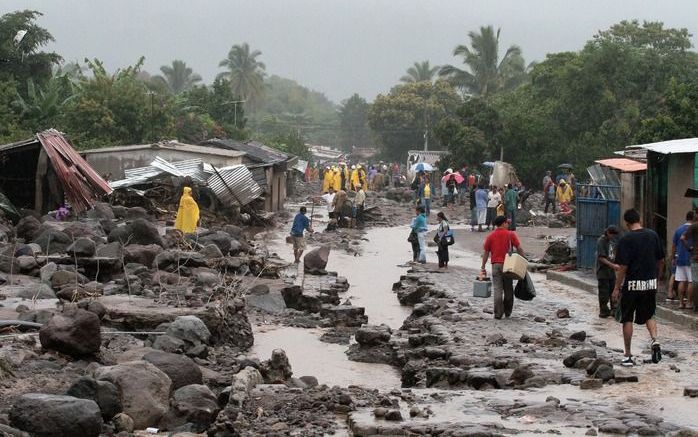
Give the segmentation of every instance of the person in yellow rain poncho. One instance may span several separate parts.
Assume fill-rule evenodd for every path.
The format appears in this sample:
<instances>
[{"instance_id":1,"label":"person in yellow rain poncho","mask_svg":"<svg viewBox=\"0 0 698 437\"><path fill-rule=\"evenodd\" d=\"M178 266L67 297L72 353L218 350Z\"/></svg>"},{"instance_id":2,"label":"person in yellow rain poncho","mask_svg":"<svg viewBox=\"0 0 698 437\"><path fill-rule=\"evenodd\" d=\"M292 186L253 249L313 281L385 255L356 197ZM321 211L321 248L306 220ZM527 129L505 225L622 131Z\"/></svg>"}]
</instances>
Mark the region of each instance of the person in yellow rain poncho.
<instances>
[{"instance_id":1,"label":"person in yellow rain poncho","mask_svg":"<svg viewBox=\"0 0 698 437\"><path fill-rule=\"evenodd\" d=\"M192 196L192 189L189 187L184 187L182 196L181 197L175 223L175 228L186 234L195 233L199 219L199 208Z\"/></svg>"},{"instance_id":2,"label":"person in yellow rain poncho","mask_svg":"<svg viewBox=\"0 0 698 437\"><path fill-rule=\"evenodd\" d=\"M558 186L556 193L556 197L559 204L561 214L570 214L572 210L569 205L572 200L574 195L572 188L568 185L564 179L561 179Z\"/></svg>"},{"instance_id":3,"label":"person in yellow rain poncho","mask_svg":"<svg viewBox=\"0 0 698 437\"><path fill-rule=\"evenodd\" d=\"M332 176L332 182L331 186L334 188L335 192L337 192L341 190L341 173L339 168L335 167L333 167Z\"/></svg>"},{"instance_id":4,"label":"person in yellow rain poncho","mask_svg":"<svg viewBox=\"0 0 698 437\"><path fill-rule=\"evenodd\" d=\"M329 167L326 167L323 174L323 178L322 191L323 193L327 193L329 190L329 186L330 188L333 177L332 179L332 173Z\"/></svg>"},{"instance_id":5,"label":"person in yellow rain poncho","mask_svg":"<svg viewBox=\"0 0 698 437\"><path fill-rule=\"evenodd\" d=\"M368 188L366 171L361 165L357 165L357 169L359 173L359 184L366 189ZM358 188L357 186L357 190L358 192Z\"/></svg>"},{"instance_id":6,"label":"person in yellow rain poncho","mask_svg":"<svg viewBox=\"0 0 698 437\"><path fill-rule=\"evenodd\" d=\"M359 188L357 188L360 183L359 178L359 172L355 165L352 165L352 169L350 179L350 190L355 191Z\"/></svg>"}]
</instances>

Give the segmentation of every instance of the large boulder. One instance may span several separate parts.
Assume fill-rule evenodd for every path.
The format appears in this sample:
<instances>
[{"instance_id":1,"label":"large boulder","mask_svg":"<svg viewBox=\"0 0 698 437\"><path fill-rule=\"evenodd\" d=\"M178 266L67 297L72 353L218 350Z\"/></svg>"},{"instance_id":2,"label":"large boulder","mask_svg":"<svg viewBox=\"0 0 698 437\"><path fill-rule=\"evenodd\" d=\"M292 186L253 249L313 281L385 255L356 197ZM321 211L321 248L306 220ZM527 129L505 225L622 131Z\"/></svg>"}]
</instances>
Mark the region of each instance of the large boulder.
<instances>
[{"instance_id":1,"label":"large boulder","mask_svg":"<svg viewBox=\"0 0 698 437\"><path fill-rule=\"evenodd\" d=\"M225 256L229 253L231 249L231 244L232 237L227 233L222 231L218 231L199 237L198 239L198 243L204 245L213 244L217 246Z\"/></svg>"},{"instance_id":2,"label":"large boulder","mask_svg":"<svg viewBox=\"0 0 698 437\"><path fill-rule=\"evenodd\" d=\"M95 219L102 219L115 220L115 214L111 206L107 203L99 202L94 204L93 208L87 212L87 217Z\"/></svg>"},{"instance_id":3,"label":"large boulder","mask_svg":"<svg viewBox=\"0 0 698 437\"><path fill-rule=\"evenodd\" d=\"M118 391L115 385L107 381L98 381L90 377L84 376L74 382L68 390L66 394L73 397L83 399L91 399L97 403L102 413L102 417L108 421L122 411L122 407Z\"/></svg>"},{"instance_id":4,"label":"large boulder","mask_svg":"<svg viewBox=\"0 0 698 437\"><path fill-rule=\"evenodd\" d=\"M230 393L229 402L232 402L236 406L241 406L248 397L249 393L255 386L263 383L264 381L263 377L257 369L248 365L233 376Z\"/></svg>"},{"instance_id":5,"label":"large boulder","mask_svg":"<svg viewBox=\"0 0 698 437\"><path fill-rule=\"evenodd\" d=\"M126 225L117 227L110 232L108 239L109 242L119 241L123 244L137 244L146 245L155 244L159 246L163 246L163 242L156 226L149 221L143 218L139 218Z\"/></svg>"},{"instance_id":6,"label":"large boulder","mask_svg":"<svg viewBox=\"0 0 698 437\"><path fill-rule=\"evenodd\" d=\"M220 409L216 396L207 386L195 384L182 387L175 391L172 400L172 408L161 422L161 428L170 429L189 423L193 424L196 432L204 432L215 419Z\"/></svg>"},{"instance_id":7,"label":"large boulder","mask_svg":"<svg viewBox=\"0 0 698 437\"><path fill-rule=\"evenodd\" d=\"M17 260L14 255L14 249L13 245L9 244L3 247L0 244L0 271L7 273L14 273L19 272L19 264Z\"/></svg>"},{"instance_id":8,"label":"large boulder","mask_svg":"<svg viewBox=\"0 0 698 437\"><path fill-rule=\"evenodd\" d=\"M166 334L184 341L195 346L201 344L208 344L212 335L209 330L202 320L195 316L191 315L186 316L179 316L171 323L167 329Z\"/></svg>"},{"instance_id":9,"label":"large boulder","mask_svg":"<svg viewBox=\"0 0 698 437\"><path fill-rule=\"evenodd\" d=\"M110 243L104 244L97 247L96 250L95 255L99 257L112 258L120 259L122 255L122 246L120 242L112 242Z\"/></svg>"},{"instance_id":10,"label":"large boulder","mask_svg":"<svg viewBox=\"0 0 698 437\"><path fill-rule=\"evenodd\" d=\"M88 282L88 279L83 275L79 273L68 271L70 270L56 270L50 277L50 282L53 289L59 289L67 285L84 284Z\"/></svg>"},{"instance_id":11,"label":"large boulder","mask_svg":"<svg viewBox=\"0 0 698 437\"><path fill-rule=\"evenodd\" d=\"M186 356L179 354L170 353L158 350L155 350L144 355L143 360L149 362L168 375L172 382L172 389L176 390L182 387L193 384L202 384L203 382L201 369L192 359Z\"/></svg>"},{"instance_id":12,"label":"large boulder","mask_svg":"<svg viewBox=\"0 0 698 437\"><path fill-rule=\"evenodd\" d=\"M19 397L10 410L9 416L12 426L27 432L36 437L96 437L100 435L103 422L99 406L93 400L76 398L71 396L65 396L33 393L29 393Z\"/></svg>"},{"instance_id":13,"label":"large boulder","mask_svg":"<svg viewBox=\"0 0 698 437\"><path fill-rule=\"evenodd\" d=\"M154 261L157 255L162 252L163 248L158 245L153 244L149 245L133 244L129 244L123 248L123 255L125 263L134 263L141 264L149 268L153 266Z\"/></svg>"},{"instance_id":14,"label":"large boulder","mask_svg":"<svg viewBox=\"0 0 698 437\"><path fill-rule=\"evenodd\" d=\"M38 231L41 226L40 221L36 217L32 216L26 216L19 220L19 221L15 227L15 232L18 238L22 238L26 241L31 241L35 239L38 235Z\"/></svg>"},{"instance_id":15,"label":"large boulder","mask_svg":"<svg viewBox=\"0 0 698 437\"><path fill-rule=\"evenodd\" d=\"M355 336L356 342L363 346L375 346L388 343L392 333L390 328L384 324L378 326L372 325L367 325L363 326L356 331Z\"/></svg>"},{"instance_id":16,"label":"large boulder","mask_svg":"<svg viewBox=\"0 0 698 437\"><path fill-rule=\"evenodd\" d=\"M96 246L94 241L88 238L81 237L77 239L71 244L66 248L66 253L71 256L80 257L91 257L95 254L96 250Z\"/></svg>"},{"instance_id":17,"label":"large boulder","mask_svg":"<svg viewBox=\"0 0 698 437\"><path fill-rule=\"evenodd\" d=\"M312 250L305 255L303 260L304 264L304 269L307 271L321 271L325 269L327 265L329 257L330 252L330 248L327 244L320 247Z\"/></svg>"},{"instance_id":18,"label":"large boulder","mask_svg":"<svg viewBox=\"0 0 698 437\"><path fill-rule=\"evenodd\" d=\"M102 242L106 238L106 234L100 222L95 220L88 220L84 221L77 221L69 223L62 231L74 240L82 238L86 238L96 242Z\"/></svg>"},{"instance_id":19,"label":"large boulder","mask_svg":"<svg viewBox=\"0 0 698 437\"><path fill-rule=\"evenodd\" d=\"M140 429L157 426L161 419L168 410L169 399L172 382L168 376L151 363L144 361L132 361L110 366L97 368L94 372L95 379L109 381L118 388L124 413L133 418L136 429Z\"/></svg>"},{"instance_id":20,"label":"large boulder","mask_svg":"<svg viewBox=\"0 0 698 437\"><path fill-rule=\"evenodd\" d=\"M101 344L101 334L99 317L95 313L81 309L70 308L61 313L55 314L41 329L39 333L40 342L43 347L73 356L78 357L95 354L99 352Z\"/></svg>"},{"instance_id":21,"label":"large boulder","mask_svg":"<svg viewBox=\"0 0 698 437\"><path fill-rule=\"evenodd\" d=\"M56 229L51 228L47 228L36 237L32 242L39 245L44 253L48 254L63 253L68 246L72 243L72 239L65 233Z\"/></svg>"}]
</instances>

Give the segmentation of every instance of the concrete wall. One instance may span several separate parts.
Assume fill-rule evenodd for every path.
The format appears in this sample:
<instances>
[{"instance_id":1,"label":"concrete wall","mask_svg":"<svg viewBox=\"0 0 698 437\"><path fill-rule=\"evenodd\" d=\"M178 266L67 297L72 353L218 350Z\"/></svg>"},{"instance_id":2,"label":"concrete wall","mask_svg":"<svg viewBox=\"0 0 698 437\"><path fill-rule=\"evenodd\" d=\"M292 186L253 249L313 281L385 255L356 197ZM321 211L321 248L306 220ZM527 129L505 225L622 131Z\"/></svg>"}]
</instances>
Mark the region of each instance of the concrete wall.
<instances>
[{"instance_id":1,"label":"concrete wall","mask_svg":"<svg viewBox=\"0 0 698 437\"><path fill-rule=\"evenodd\" d=\"M667 251L671 250L671 239L676 228L685 222L685 216L686 212L692 209L692 199L684 197L686 189L694 186L694 154L673 154L666 157L669 161L667 212Z\"/></svg>"},{"instance_id":2,"label":"concrete wall","mask_svg":"<svg viewBox=\"0 0 698 437\"><path fill-rule=\"evenodd\" d=\"M202 160L217 167L221 167L242 164L242 157L229 157L218 155L214 155L202 154L188 151L164 149L140 149L136 150L130 150L107 152L98 152L83 154L88 163L101 175L106 175L111 173L111 180L124 179L124 170L128 169L148 166L154 160L157 155L170 162L174 162L197 158L203 159Z\"/></svg>"}]
</instances>

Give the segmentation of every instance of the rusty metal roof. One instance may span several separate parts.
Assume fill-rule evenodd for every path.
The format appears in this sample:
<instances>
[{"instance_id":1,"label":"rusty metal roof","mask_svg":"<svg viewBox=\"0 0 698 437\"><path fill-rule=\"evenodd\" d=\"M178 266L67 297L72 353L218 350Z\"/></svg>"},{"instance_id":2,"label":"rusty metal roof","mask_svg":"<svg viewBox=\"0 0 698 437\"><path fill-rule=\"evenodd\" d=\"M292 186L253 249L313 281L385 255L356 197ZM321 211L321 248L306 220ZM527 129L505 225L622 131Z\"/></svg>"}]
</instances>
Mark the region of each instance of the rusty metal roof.
<instances>
[{"instance_id":1,"label":"rusty metal roof","mask_svg":"<svg viewBox=\"0 0 698 437\"><path fill-rule=\"evenodd\" d=\"M626 158L608 158L610 159L596 160L595 162L604 166L612 168L618 170L622 172L632 172L647 171L647 164L630 159Z\"/></svg>"},{"instance_id":2,"label":"rusty metal roof","mask_svg":"<svg viewBox=\"0 0 698 437\"><path fill-rule=\"evenodd\" d=\"M53 129L36 134L36 137L43 147L62 185L66 198L75 211L80 212L91 208L101 195L110 194L112 190L108 184L75 150L59 131Z\"/></svg>"},{"instance_id":3,"label":"rusty metal roof","mask_svg":"<svg viewBox=\"0 0 698 437\"><path fill-rule=\"evenodd\" d=\"M249 169L244 165L237 165L218 169L208 178L208 185L224 205L238 204L245 205L262 196L263 192L262 188L256 183Z\"/></svg>"}]
</instances>

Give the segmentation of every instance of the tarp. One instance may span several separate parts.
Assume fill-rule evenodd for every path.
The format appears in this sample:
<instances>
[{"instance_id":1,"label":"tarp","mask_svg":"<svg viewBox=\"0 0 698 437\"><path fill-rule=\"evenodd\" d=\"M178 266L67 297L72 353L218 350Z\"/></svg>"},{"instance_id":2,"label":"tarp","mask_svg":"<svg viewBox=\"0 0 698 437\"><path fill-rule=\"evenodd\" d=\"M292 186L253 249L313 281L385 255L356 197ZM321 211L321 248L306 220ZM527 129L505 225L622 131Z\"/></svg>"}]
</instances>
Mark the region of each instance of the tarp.
<instances>
[{"instance_id":1,"label":"tarp","mask_svg":"<svg viewBox=\"0 0 698 437\"><path fill-rule=\"evenodd\" d=\"M495 161L494 164L491 180L491 184L498 187L504 187L509 184L514 184L519 181L514 166L508 163L501 161Z\"/></svg>"}]
</instances>

